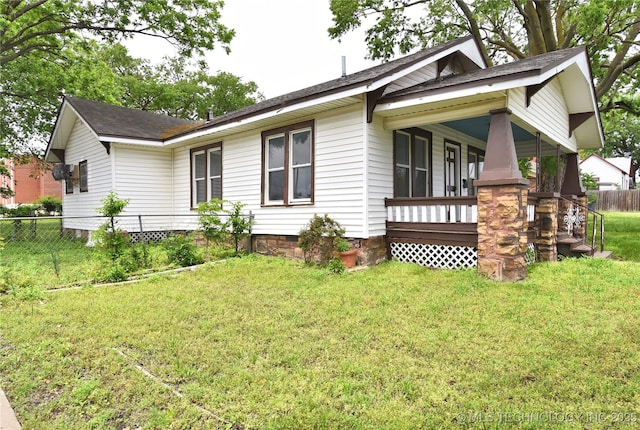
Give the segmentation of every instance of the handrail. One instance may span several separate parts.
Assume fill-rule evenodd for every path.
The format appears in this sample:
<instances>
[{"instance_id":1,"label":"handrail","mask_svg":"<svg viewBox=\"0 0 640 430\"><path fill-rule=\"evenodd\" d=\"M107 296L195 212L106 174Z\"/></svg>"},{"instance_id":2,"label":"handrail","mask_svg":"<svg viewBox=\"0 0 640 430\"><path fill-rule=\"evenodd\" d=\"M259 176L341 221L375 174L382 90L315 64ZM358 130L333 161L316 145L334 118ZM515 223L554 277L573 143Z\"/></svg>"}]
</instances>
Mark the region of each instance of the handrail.
<instances>
[{"instance_id":1,"label":"handrail","mask_svg":"<svg viewBox=\"0 0 640 430\"><path fill-rule=\"evenodd\" d=\"M596 247L596 237L597 217L600 217L600 252L604 252L604 246L605 242L604 237L604 214L591 209L575 200L567 198L561 195L559 197L560 199L582 208L587 211L587 228L585 228L585 232L588 227L589 214L593 215L592 236L591 242L591 246L594 250Z\"/></svg>"},{"instance_id":2,"label":"handrail","mask_svg":"<svg viewBox=\"0 0 640 430\"><path fill-rule=\"evenodd\" d=\"M434 205L477 205L477 196L447 196L443 197L411 197L389 198L385 198L385 207L394 206L418 206L425 205L429 206Z\"/></svg>"}]
</instances>

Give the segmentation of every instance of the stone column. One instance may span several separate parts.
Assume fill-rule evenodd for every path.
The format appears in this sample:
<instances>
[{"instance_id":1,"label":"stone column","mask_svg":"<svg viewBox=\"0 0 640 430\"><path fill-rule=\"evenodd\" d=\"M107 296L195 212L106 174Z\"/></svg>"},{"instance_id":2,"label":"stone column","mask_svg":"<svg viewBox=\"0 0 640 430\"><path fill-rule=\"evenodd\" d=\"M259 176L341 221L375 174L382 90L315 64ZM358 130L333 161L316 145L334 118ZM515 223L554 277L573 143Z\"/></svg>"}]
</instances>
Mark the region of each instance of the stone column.
<instances>
[{"instance_id":1,"label":"stone column","mask_svg":"<svg viewBox=\"0 0 640 430\"><path fill-rule=\"evenodd\" d=\"M508 281L526 279L526 265L525 256L527 248L527 202L529 181L523 178L519 170L508 109L491 111L491 120L487 145L484 168L474 185L478 185L478 271L494 279Z\"/></svg>"},{"instance_id":2,"label":"stone column","mask_svg":"<svg viewBox=\"0 0 640 430\"><path fill-rule=\"evenodd\" d=\"M588 220L587 201L587 197L585 193L582 193L582 195L578 195L576 199L578 205L574 205L575 209L580 211L575 215L581 219L578 225L574 225L574 237L581 239L586 243L587 233L587 228L586 230Z\"/></svg>"},{"instance_id":3,"label":"stone column","mask_svg":"<svg viewBox=\"0 0 640 430\"><path fill-rule=\"evenodd\" d=\"M538 205L536 209L536 224L539 229L536 241L537 255L538 261L557 261L557 243L558 221L558 204L560 193L541 193L537 195L538 199Z\"/></svg>"},{"instance_id":4,"label":"stone column","mask_svg":"<svg viewBox=\"0 0 640 430\"><path fill-rule=\"evenodd\" d=\"M501 185L484 185L478 188L478 271L494 279L508 281L522 280L526 278L526 266L525 256L527 248L527 206L528 186L524 184L505 184Z\"/></svg>"}]
</instances>

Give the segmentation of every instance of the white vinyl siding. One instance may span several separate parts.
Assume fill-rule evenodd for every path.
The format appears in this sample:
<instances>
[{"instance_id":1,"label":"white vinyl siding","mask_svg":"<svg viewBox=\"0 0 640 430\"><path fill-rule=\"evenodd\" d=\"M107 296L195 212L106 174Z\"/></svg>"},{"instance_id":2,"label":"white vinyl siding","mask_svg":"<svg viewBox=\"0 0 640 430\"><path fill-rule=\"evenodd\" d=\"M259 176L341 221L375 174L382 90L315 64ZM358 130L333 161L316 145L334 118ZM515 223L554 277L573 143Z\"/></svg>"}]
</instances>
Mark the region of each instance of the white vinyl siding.
<instances>
[{"instance_id":1,"label":"white vinyl siding","mask_svg":"<svg viewBox=\"0 0 640 430\"><path fill-rule=\"evenodd\" d=\"M314 204L288 206L261 206L261 132L274 128L289 125L283 123L223 138L223 195L225 200L246 203L245 212L251 211L255 216L254 234L296 235L314 214L327 214L342 224L346 228L348 237L364 237L364 225L366 217L363 198L364 176L363 130L362 105L358 104L349 107L332 110L313 117L298 118L295 123L315 119L314 163ZM177 213L189 213L190 189L190 170L189 159L190 149L198 146L174 149L174 191Z\"/></svg>"},{"instance_id":2,"label":"white vinyl siding","mask_svg":"<svg viewBox=\"0 0 640 430\"><path fill-rule=\"evenodd\" d=\"M560 144L566 148L569 152L577 152L577 146L575 136L569 137L569 114L565 100L558 80L554 79L546 85L532 97L529 107L526 106L526 92L525 88L518 88L509 90L508 106L514 116L527 119L527 121L534 129L529 131L535 134L536 130L540 131L551 140Z\"/></svg>"},{"instance_id":3,"label":"white vinyl siding","mask_svg":"<svg viewBox=\"0 0 640 430\"><path fill-rule=\"evenodd\" d=\"M76 167L81 161L87 161L87 192L79 193L79 180L73 180L74 194L63 194L63 201L64 215L72 217L78 216L93 217L97 216L96 209L102 205L101 201L112 188L111 165L111 159L105 148L80 120L76 121L70 134L69 141L65 153L65 163ZM64 226L68 228L87 229L94 227L95 221L89 226L87 220L65 220Z\"/></svg>"},{"instance_id":4,"label":"white vinyl siding","mask_svg":"<svg viewBox=\"0 0 640 430\"><path fill-rule=\"evenodd\" d=\"M126 198L130 200L123 213L129 214L147 214L151 215L168 214L173 213L172 178L172 155L170 150L148 149L122 145L112 145L112 152L115 162L115 178L114 182L120 198Z\"/></svg>"},{"instance_id":5,"label":"white vinyl siding","mask_svg":"<svg viewBox=\"0 0 640 430\"><path fill-rule=\"evenodd\" d=\"M366 212L369 225L369 235L372 237L386 235L385 223L387 219L387 213L384 203L385 198L393 198L393 134L391 130L385 130L382 126L382 120L374 116L374 121L368 126L369 140L368 154L369 160L369 168L367 184L368 200L368 207Z\"/></svg>"}]
</instances>

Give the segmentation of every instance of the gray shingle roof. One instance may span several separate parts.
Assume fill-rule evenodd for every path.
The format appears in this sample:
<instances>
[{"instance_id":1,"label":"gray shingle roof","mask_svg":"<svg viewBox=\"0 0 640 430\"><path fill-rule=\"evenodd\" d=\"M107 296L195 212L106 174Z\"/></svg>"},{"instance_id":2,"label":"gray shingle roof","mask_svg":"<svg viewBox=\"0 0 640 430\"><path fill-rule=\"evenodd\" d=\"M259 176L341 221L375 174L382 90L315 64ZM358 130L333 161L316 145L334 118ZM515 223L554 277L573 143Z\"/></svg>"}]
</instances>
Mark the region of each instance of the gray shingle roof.
<instances>
[{"instance_id":1,"label":"gray shingle roof","mask_svg":"<svg viewBox=\"0 0 640 430\"><path fill-rule=\"evenodd\" d=\"M130 138L161 141L173 135L192 129L201 123L164 115L97 102L75 97L66 96L65 99L98 135L104 136Z\"/></svg>"},{"instance_id":2,"label":"gray shingle roof","mask_svg":"<svg viewBox=\"0 0 640 430\"><path fill-rule=\"evenodd\" d=\"M472 86L505 81L511 78L535 75L539 75L584 51L583 47L577 47L543 54L513 62L468 72L463 74L446 76L385 95L379 102L382 103L400 99L415 97L420 94L441 92L446 91L452 87L461 88L465 86Z\"/></svg>"},{"instance_id":3,"label":"gray shingle roof","mask_svg":"<svg viewBox=\"0 0 640 430\"><path fill-rule=\"evenodd\" d=\"M397 72L424 59L471 39L471 35L438 45L435 47L423 50L346 76L272 98L238 110L214 118L205 125L198 128L203 129L217 126L247 118L255 115L331 94L343 91L375 81Z\"/></svg>"}]
</instances>

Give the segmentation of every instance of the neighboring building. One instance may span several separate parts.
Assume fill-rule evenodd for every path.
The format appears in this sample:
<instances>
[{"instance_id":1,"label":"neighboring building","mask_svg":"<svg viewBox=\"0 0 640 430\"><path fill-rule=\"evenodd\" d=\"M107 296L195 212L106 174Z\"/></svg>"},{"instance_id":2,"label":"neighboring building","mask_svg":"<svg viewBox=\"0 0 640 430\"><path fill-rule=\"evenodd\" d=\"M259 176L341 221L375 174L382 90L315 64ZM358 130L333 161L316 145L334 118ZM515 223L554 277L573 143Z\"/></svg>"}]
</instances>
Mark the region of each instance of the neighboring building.
<instances>
[{"instance_id":1,"label":"neighboring building","mask_svg":"<svg viewBox=\"0 0 640 430\"><path fill-rule=\"evenodd\" d=\"M47 196L62 198L62 191L61 184L52 177L50 171L51 165L35 159L31 159L27 164L8 159L0 161L3 162L11 174L10 178L3 177L3 186L12 189L14 193L11 197L0 198L0 204L7 207L14 207L20 204L25 204L34 203L42 197Z\"/></svg>"},{"instance_id":2,"label":"neighboring building","mask_svg":"<svg viewBox=\"0 0 640 430\"><path fill-rule=\"evenodd\" d=\"M631 184L632 164L631 158L623 157L603 158L596 154L591 154L579 163L581 171L592 175L597 181L599 190L628 190Z\"/></svg>"},{"instance_id":3,"label":"neighboring building","mask_svg":"<svg viewBox=\"0 0 640 430\"><path fill-rule=\"evenodd\" d=\"M490 201L476 196L483 188L508 186L507 194L527 183L519 174L516 157L529 158L539 155L576 154L579 149L601 147L603 141L586 50L579 48L567 49L488 69L472 37L466 37L340 78L268 100L203 122L194 123L71 97L63 101L46 153L47 162L65 163L72 174L63 197L66 215L91 216L109 190L117 190L119 197L131 199L125 213L159 215L193 213L199 202L215 197L241 202L256 216L253 231L254 250L267 253L293 252L298 232L314 214L327 214L342 224L351 243L360 248L360 263L374 263L392 256L419 262L434 266L479 265L487 249L478 220L485 222L483 206ZM517 260L523 260L528 238L519 233ZM517 215L526 215L528 198L520 196L508 204L526 205ZM76 226L70 219L64 227L86 229L86 223ZM501 255L489 260L500 266ZM578 175L577 166L567 174Z\"/></svg>"}]
</instances>

